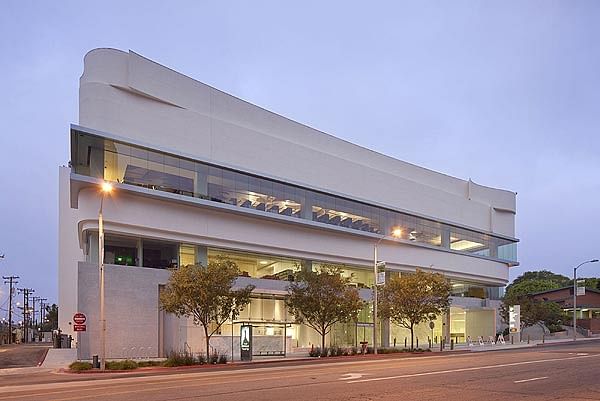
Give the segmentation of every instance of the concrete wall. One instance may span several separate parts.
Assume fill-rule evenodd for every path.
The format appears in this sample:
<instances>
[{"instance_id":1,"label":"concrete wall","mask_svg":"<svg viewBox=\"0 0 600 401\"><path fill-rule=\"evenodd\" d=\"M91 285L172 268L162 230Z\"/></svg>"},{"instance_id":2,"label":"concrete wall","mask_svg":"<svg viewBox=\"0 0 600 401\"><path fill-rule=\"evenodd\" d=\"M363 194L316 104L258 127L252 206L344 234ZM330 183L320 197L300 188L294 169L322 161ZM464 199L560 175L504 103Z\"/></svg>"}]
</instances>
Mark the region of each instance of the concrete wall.
<instances>
[{"instance_id":1,"label":"concrete wall","mask_svg":"<svg viewBox=\"0 0 600 401\"><path fill-rule=\"evenodd\" d=\"M106 343L106 358L123 358L134 353L144 356L158 357L159 349L159 332L158 328L159 318L158 284L164 284L168 281L169 272L164 270L110 265L105 265L105 291ZM92 355L99 353L100 343L98 266L94 264L79 262L78 267L78 310L88 316L87 332L79 334L80 358L88 358Z\"/></svg>"},{"instance_id":2,"label":"concrete wall","mask_svg":"<svg viewBox=\"0 0 600 401\"><path fill-rule=\"evenodd\" d=\"M286 221L272 221L259 217L245 216L215 209L179 204L165 200L146 198L117 190L104 204L105 231L186 243L191 243L312 260L317 260L360 265L367 267L372 265L374 239L349 232L336 232ZM508 278L508 267L504 263L462 254L458 254L392 241L383 241L378 248L379 258L386 261L389 268L399 270L413 270L420 267L442 272L452 277L466 279L492 285L504 285ZM80 239L86 230L97 230L97 211L95 207L98 195L95 189L87 189L80 192L78 215Z\"/></svg>"},{"instance_id":3,"label":"concrete wall","mask_svg":"<svg viewBox=\"0 0 600 401\"><path fill-rule=\"evenodd\" d=\"M372 200L382 204L508 236L514 236L515 193L486 187L403 162L336 138L268 111L208 86L135 54L111 49L96 49L86 54L84 72L80 81L80 110L79 123L83 126L116 134L128 140L237 168L343 194L358 199Z\"/></svg>"}]
</instances>

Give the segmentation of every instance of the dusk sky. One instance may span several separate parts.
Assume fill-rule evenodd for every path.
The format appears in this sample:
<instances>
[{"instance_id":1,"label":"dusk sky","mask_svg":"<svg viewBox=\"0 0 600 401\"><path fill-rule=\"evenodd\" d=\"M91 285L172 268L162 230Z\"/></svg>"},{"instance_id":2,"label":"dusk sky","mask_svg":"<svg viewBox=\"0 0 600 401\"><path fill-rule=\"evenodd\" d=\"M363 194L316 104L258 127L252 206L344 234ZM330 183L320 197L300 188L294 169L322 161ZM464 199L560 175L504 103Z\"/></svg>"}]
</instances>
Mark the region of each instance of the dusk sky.
<instances>
[{"instance_id":1,"label":"dusk sky","mask_svg":"<svg viewBox=\"0 0 600 401\"><path fill-rule=\"evenodd\" d=\"M511 270L511 279L528 270L548 269L571 277L573 267L584 260L600 257L600 134L600 1L507 1L354 2L277 2L243 1L223 7L222 2L102 1L93 6L81 1L18 1L3 1L0 10L0 144L1 157L0 236L0 275L19 274L20 286L35 288L36 294L57 302L58 167L69 162L69 124L78 122L78 87L85 53L96 47L110 47L133 51L240 98L336 136L396 158L477 183L517 191L517 231L520 266ZM581 268L580 276L600 276L600 263ZM0 317L5 317L7 286L0 286Z\"/></svg>"}]
</instances>

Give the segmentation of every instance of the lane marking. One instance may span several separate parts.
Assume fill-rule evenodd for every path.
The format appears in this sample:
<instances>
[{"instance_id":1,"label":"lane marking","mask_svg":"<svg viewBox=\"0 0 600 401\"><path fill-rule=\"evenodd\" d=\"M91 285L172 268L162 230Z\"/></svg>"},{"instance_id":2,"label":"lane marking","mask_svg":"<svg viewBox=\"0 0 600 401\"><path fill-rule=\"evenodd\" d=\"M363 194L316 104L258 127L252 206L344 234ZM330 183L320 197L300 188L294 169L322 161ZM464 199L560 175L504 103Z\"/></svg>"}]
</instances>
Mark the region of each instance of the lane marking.
<instances>
[{"instance_id":1,"label":"lane marking","mask_svg":"<svg viewBox=\"0 0 600 401\"><path fill-rule=\"evenodd\" d=\"M375 378L349 381L346 383L361 383L365 382L389 380L395 379L416 377L425 376L447 374L451 373L472 371L493 369L506 367L523 365L544 363L570 360L588 358L599 357L600 353L595 355L577 356L565 358L556 358L540 360L528 361L511 363L464 368L419 373Z\"/></svg>"},{"instance_id":2,"label":"lane marking","mask_svg":"<svg viewBox=\"0 0 600 401\"><path fill-rule=\"evenodd\" d=\"M522 383L534 381L546 379L548 379L549 378L545 376L543 377L539 377L527 379L519 380L513 382L515 383Z\"/></svg>"},{"instance_id":3,"label":"lane marking","mask_svg":"<svg viewBox=\"0 0 600 401\"><path fill-rule=\"evenodd\" d=\"M341 376L348 376L346 377L341 377L337 380L354 380L359 379L365 374L352 373L348 373Z\"/></svg>"}]
</instances>

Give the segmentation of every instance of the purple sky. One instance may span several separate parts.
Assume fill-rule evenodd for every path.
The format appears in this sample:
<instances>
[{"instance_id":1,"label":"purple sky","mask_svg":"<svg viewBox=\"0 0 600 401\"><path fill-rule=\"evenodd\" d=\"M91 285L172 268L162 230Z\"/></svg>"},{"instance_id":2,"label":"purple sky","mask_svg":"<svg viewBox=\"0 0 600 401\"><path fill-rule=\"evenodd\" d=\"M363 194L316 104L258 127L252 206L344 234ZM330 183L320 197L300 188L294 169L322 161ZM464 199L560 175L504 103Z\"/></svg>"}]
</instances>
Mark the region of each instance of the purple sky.
<instances>
[{"instance_id":1,"label":"purple sky","mask_svg":"<svg viewBox=\"0 0 600 401\"><path fill-rule=\"evenodd\" d=\"M518 191L517 231L521 267L512 269L511 278L531 269L549 269L569 276L578 262L600 256L600 134L600 1L415 2L365 7L366 3L297 2L297 6L282 8L279 2L268 3L243 1L228 7L208 5L200 2L101 1L95 7L79 2L16 1L3 1L0 13L0 114L0 189L0 252L7 255L0 263L0 274L20 274L22 285L35 288L38 295L57 300L57 202L58 166L69 162L68 124L78 122L78 85L84 53L99 46L129 49L250 102L355 143L415 164L483 184ZM582 275L600 275L600 264L582 267ZM0 286L0 307L5 307L6 286Z\"/></svg>"}]
</instances>

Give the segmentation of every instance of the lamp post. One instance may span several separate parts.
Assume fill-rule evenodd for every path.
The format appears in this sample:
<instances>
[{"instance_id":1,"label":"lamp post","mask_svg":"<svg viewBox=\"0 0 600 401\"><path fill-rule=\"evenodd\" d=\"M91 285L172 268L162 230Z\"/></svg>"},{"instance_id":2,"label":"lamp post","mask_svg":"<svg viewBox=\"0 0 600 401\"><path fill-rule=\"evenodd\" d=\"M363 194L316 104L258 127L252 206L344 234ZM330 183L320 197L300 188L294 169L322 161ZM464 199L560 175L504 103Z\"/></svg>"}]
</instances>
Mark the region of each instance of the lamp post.
<instances>
[{"instance_id":1,"label":"lamp post","mask_svg":"<svg viewBox=\"0 0 600 401\"><path fill-rule=\"evenodd\" d=\"M577 296L577 269L585 264L590 263L595 263L599 261L598 259L594 259L580 263L577 267L574 268L573 279L573 340L576 341L576 318Z\"/></svg>"},{"instance_id":2,"label":"lamp post","mask_svg":"<svg viewBox=\"0 0 600 401\"><path fill-rule=\"evenodd\" d=\"M373 348L374 354L378 354L377 337L377 329L378 307L378 283L377 285L378 277L378 246L381 242L381 241L389 237L384 234L374 245L374 274L373 307ZM401 233L401 228L395 228L392 232L392 237L396 238L400 237Z\"/></svg>"},{"instance_id":3,"label":"lamp post","mask_svg":"<svg viewBox=\"0 0 600 401\"><path fill-rule=\"evenodd\" d=\"M101 199L98 217L99 239L98 255L99 263L99 269L100 313L100 341L101 345L100 350L100 369L105 371L106 363L105 359L106 331L105 313L104 309L105 305L104 298L104 234L103 223L103 202L106 195L111 193L113 188L111 183L103 182L101 186Z\"/></svg>"}]
</instances>

